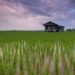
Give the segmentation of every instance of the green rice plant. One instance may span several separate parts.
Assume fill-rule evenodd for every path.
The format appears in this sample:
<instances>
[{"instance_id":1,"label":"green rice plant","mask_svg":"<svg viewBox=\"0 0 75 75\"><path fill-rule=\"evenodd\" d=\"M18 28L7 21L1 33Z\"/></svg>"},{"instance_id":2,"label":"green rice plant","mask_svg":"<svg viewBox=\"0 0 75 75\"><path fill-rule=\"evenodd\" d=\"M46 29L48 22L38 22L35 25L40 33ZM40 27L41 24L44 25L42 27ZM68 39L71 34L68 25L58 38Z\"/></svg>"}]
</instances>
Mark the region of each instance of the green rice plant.
<instances>
[{"instance_id":1,"label":"green rice plant","mask_svg":"<svg viewBox=\"0 0 75 75\"><path fill-rule=\"evenodd\" d=\"M71 75L70 69L68 67L65 55L66 55L66 52L65 49L66 51L65 46L61 48L62 50L61 51L62 61L64 66L64 70L66 74L67 75Z\"/></svg>"},{"instance_id":2,"label":"green rice plant","mask_svg":"<svg viewBox=\"0 0 75 75\"><path fill-rule=\"evenodd\" d=\"M70 72L72 72L71 74L73 75L73 70L74 66L73 64L74 60L72 59L74 59L73 55L74 53L74 49L73 42L69 44L68 43L67 50L68 60L70 64L69 63L70 67Z\"/></svg>"},{"instance_id":3,"label":"green rice plant","mask_svg":"<svg viewBox=\"0 0 75 75\"><path fill-rule=\"evenodd\" d=\"M8 52L7 57L7 63L8 75L12 75L16 73L14 73L13 63L13 59L14 53L12 53L12 47L14 47L10 44L11 45L7 44L7 54Z\"/></svg>"},{"instance_id":4,"label":"green rice plant","mask_svg":"<svg viewBox=\"0 0 75 75\"><path fill-rule=\"evenodd\" d=\"M2 49L3 51L3 64L4 66L3 67L4 71L5 72L3 73L8 75L9 71L8 70L8 47L6 43Z\"/></svg>"},{"instance_id":5,"label":"green rice plant","mask_svg":"<svg viewBox=\"0 0 75 75\"><path fill-rule=\"evenodd\" d=\"M0 75L4 75L4 70L3 59L3 52L1 47L0 50Z\"/></svg>"},{"instance_id":6,"label":"green rice plant","mask_svg":"<svg viewBox=\"0 0 75 75\"><path fill-rule=\"evenodd\" d=\"M51 55L52 55L50 50L49 50L49 48L46 49L46 51L45 51L45 58L44 58L44 63L43 64L44 64L44 67L43 67L44 68L42 73L42 75L50 75L50 62L51 62L51 57L52 57ZM51 54L51 55L50 55Z\"/></svg>"},{"instance_id":7,"label":"green rice plant","mask_svg":"<svg viewBox=\"0 0 75 75\"><path fill-rule=\"evenodd\" d=\"M12 50L12 54L13 58L12 60L13 70L13 75L17 74L16 73L18 61L18 47L16 43L15 46L13 44L12 48L13 46Z\"/></svg>"},{"instance_id":8,"label":"green rice plant","mask_svg":"<svg viewBox=\"0 0 75 75\"><path fill-rule=\"evenodd\" d=\"M34 75L34 72L32 68L32 64L30 60L33 60L31 59L30 58L30 51L27 47L27 49L25 53L26 63L27 66L26 66L28 73L28 75Z\"/></svg>"},{"instance_id":9,"label":"green rice plant","mask_svg":"<svg viewBox=\"0 0 75 75\"><path fill-rule=\"evenodd\" d=\"M57 44L55 44L54 55L54 64L55 68L54 66L55 70L55 75L58 75L58 60L59 62L58 55L58 49Z\"/></svg>"},{"instance_id":10,"label":"green rice plant","mask_svg":"<svg viewBox=\"0 0 75 75\"><path fill-rule=\"evenodd\" d=\"M49 63L45 65L44 68L42 75L50 75L50 63Z\"/></svg>"},{"instance_id":11,"label":"green rice plant","mask_svg":"<svg viewBox=\"0 0 75 75\"><path fill-rule=\"evenodd\" d=\"M4 74L5 75L5 74L8 75L14 75L16 72L16 67L14 63L18 64L17 63L17 53L15 48L14 45L9 44L5 44L2 49L3 53L3 68L4 72L3 70Z\"/></svg>"},{"instance_id":12,"label":"green rice plant","mask_svg":"<svg viewBox=\"0 0 75 75\"><path fill-rule=\"evenodd\" d=\"M1 57L0 59L0 75L4 75L4 68Z\"/></svg>"},{"instance_id":13,"label":"green rice plant","mask_svg":"<svg viewBox=\"0 0 75 75\"><path fill-rule=\"evenodd\" d=\"M20 75L24 75L24 63L23 60L24 62L23 57L24 59L23 54L23 44L21 42L21 45L18 41L18 45L19 55L19 65L20 71Z\"/></svg>"},{"instance_id":14,"label":"green rice plant","mask_svg":"<svg viewBox=\"0 0 75 75\"><path fill-rule=\"evenodd\" d=\"M42 62L40 61L41 57L41 51L39 45L35 44L34 48L35 52L35 74L37 75L41 75L41 67L40 67Z\"/></svg>"}]
</instances>

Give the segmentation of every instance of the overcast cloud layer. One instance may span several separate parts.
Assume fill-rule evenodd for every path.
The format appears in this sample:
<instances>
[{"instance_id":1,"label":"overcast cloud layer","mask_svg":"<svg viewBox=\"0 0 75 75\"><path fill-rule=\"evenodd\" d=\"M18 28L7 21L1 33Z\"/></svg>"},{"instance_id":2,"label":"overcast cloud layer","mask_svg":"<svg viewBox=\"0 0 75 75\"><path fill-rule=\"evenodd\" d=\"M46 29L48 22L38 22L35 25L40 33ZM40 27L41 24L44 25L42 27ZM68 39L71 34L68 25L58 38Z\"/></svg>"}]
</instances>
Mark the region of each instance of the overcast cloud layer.
<instances>
[{"instance_id":1,"label":"overcast cloud layer","mask_svg":"<svg viewBox=\"0 0 75 75\"><path fill-rule=\"evenodd\" d=\"M52 21L59 24L59 25L63 25L67 28L71 28L75 27L75 0L0 0L0 30L44 30L44 28L42 24L48 22L48 21Z\"/></svg>"}]
</instances>

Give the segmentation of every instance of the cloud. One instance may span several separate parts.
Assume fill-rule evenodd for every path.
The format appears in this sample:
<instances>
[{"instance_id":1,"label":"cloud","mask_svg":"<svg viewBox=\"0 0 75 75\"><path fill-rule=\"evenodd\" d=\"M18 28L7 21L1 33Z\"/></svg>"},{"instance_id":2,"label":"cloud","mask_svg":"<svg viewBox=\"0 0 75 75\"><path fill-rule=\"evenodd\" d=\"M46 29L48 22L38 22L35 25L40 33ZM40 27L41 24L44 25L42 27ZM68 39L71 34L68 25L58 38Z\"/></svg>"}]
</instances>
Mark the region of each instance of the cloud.
<instances>
[{"instance_id":1,"label":"cloud","mask_svg":"<svg viewBox=\"0 0 75 75\"><path fill-rule=\"evenodd\" d=\"M7 28L7 30L10 29L10 30L12 29L23 30L21 29L28 30L42 30L45 28L41 25L44 23L51 20L52 21L59 22L57 23L61 22L62 23L61 25L65 23L65 26L68 22L68 24L72 21L70 20L74 20L75 19L74 15L75 9L73 8L74 6L74 1L72 0L73 1L69 0L33 0L35 1L31 0L0 0L0 29L6 30ZM67 23L64 21L68 21Z\"/></svg>"},{"instance_id":2,"label":"cloud","mask_svg":"<svg viewBox=\"0 0 75 75\"><path fill-rule=\"evenodd\" d=\"M16 5L20 4L26 8L26 6L28 10L29 10L34 14L43 15L50 16L51 13L56 11L61 12L67 10L67 7L69 3L68 4L68 0L64 1L60 0L33 0L35 1L31 0L6 0L6 2L9 6L9 3L11 6L14 2Z\"/></svg>"},{"instance_id":3,"label":"cloud","mask_svg":"<svg viewBox=\"0 0 75 75\"><path fill-rule=\"evenodd\" d=\"M17 30L15 29L19 30L23 30L21 29L26 30L39 30L44 29L41 23L41 21L48 19L48 17L47 16L37 15L36 15L32 13L26 8L19 4L18 6L14 4L10 7L11 6L7 5L3 4L4 5L0 5L0 29L3 30Z\"/></svg>"},{"instance_id":4,"label":"cloud","mask_svg":"<svg viewBox=\"0 0 75 75\"><path fill-rule=\"evenodd\" d=\"M73 25L75 25L75 20L72 20L71 23Z\"/></svg>"},{"instance_id":5,"label":"cloud","mask_svg":"<svg viewBox=\"0 0 75 75\"><path fill-rule=\"evenodd\" d=\"M69 3L72 8L74 8L75 6L75 0L69 0Z\"/></svg>"}]
</instances>

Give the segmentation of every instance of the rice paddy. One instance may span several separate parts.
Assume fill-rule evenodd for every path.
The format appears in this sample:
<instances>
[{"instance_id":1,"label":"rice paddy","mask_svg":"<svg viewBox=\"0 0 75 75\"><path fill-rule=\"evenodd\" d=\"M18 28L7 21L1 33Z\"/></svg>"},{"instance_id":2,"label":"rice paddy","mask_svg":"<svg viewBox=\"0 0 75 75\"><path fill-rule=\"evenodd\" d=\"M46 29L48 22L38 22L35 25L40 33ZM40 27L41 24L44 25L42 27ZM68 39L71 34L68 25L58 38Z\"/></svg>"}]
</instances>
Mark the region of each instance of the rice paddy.
<instances>
[{"instance_id":1,"label":"rice paddy","mask_svg":"<svg viewBox=\"0 0 75 75\"><path fill-rule=\"evenodd\" d=\"M0 32L0 75L75 75L75 37L74 32L60 32L58 33L54 32L56 33L42 32L19 32L14 31L10 32Z\"/></svg>"}]
</instances>

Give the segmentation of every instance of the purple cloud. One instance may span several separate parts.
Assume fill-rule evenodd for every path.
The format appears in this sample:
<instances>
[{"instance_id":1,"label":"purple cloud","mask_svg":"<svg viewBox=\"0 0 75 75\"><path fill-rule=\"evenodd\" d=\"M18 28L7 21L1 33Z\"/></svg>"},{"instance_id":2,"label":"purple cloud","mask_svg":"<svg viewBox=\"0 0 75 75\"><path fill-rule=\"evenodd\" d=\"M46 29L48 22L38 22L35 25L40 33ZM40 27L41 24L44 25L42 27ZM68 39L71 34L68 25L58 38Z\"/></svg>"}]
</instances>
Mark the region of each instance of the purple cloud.
<instances>
[{"instance_id":1,"label":"purple cloud","mask_svg":"<svg viewBox=\"0 0 75 75\"><path fill-rule=\"evenodd\" d=\"M6 30L11 29L9 30L13 29L22 30L22 29L27 30L40 30L44 29L42 25L44 23L50 20L58 23L59 24L63 25L63 23L66 27L70 24L75 24L73 23L75 18L74 16L75 14L74 15L75 9L74 10L75 3L74 5L75 1L73 0L62 0L64 1L60 0L33 0L35 1L31 0L0 0L0 29ZM73 26L74 28L74 25Z\"/></svg>"}]
</instances>

